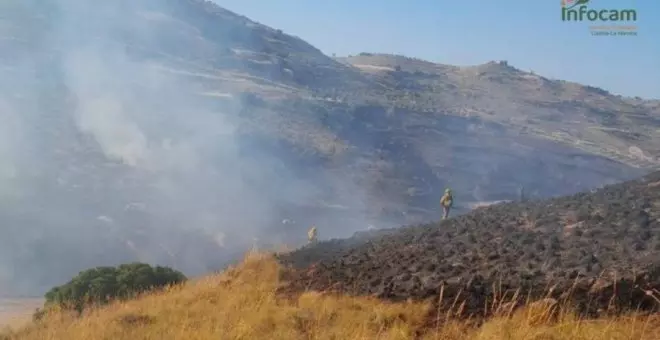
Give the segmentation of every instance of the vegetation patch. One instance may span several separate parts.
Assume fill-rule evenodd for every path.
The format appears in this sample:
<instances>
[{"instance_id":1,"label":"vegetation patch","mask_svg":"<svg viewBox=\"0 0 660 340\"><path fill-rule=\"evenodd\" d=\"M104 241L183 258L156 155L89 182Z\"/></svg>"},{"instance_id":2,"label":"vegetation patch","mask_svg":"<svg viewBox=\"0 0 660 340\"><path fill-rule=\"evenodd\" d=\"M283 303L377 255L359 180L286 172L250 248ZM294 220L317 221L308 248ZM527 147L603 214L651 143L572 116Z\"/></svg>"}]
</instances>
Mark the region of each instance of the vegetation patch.
<instances>
[{"instance_id":1,"label":"vegetation patch","mask_svg":"<svg viewBox=\"0 0 660 340\"><path fill-rule=\"evenodd\" d=\"M132 298L147 291L181 283L187 279L182 273L167 267L158 266L154 267L144 263L137 263L123 264L117 267L98 267L86 270L81 272L65 284L53 288L45 294L45 308L56 306L66 309L74 310L80 313L87 307L97 305L104 305L114 300L124 300ZM45 310L40 310L35 313L35 319L40 319L44 314Z\"/></svg>"}]
</instances>

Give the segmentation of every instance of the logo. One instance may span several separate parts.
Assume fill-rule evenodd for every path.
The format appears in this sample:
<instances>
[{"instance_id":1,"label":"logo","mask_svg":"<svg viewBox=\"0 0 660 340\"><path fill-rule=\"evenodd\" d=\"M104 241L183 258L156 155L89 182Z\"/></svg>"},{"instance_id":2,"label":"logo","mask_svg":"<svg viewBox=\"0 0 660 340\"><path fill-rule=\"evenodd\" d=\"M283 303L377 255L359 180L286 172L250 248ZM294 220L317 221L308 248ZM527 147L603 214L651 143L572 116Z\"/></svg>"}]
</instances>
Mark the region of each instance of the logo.
<instances>
[{"instance_id":1,"label":"logo","mask_svg":"<svg viewBox=\"0 0 660 340\"><path fill-rule=\"evenodd\" d=\"M601 36L637 36L637 26L634 24L637 20L637 10L627 8L617 9L611 9L593 8L590 6L591 0L561 0L561 15L562 21L587 22L594 23L589 26L592 35Z\"/></svg>"}]
</instances>

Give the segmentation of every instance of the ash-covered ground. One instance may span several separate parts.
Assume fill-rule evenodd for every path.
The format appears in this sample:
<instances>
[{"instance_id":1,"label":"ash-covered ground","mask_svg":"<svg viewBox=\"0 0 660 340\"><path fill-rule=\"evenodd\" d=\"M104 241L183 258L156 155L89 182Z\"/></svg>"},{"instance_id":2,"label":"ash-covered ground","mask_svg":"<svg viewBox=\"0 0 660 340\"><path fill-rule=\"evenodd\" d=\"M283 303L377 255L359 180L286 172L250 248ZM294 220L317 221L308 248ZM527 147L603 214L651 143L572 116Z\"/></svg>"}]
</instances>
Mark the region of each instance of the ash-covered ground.
<instances>
[{"instance_id":1,"label":"ash-covered ground","mask_svg":"<svg viewBox=\"0 0 660 340\"><path fill-rule=\"evenodd\" d=\"M660 305L654 298L660 295L660 171L639 179L605 187L596 191L537 201L505 203L478 209L467 214L436 223L380 231L378 235L357 235L351 239L326 241L279 256L280 261L295 268L286 289L290 291L313 290L376 296L390 300L433 299L449 307L455 299L466 302L463 311L468 314L486 313L496 297L510 299L517 290L520 300L552 297L560 301L567 298L583 312L588 314L635 309L652 310Z\"/></svg>"}]
</instances>

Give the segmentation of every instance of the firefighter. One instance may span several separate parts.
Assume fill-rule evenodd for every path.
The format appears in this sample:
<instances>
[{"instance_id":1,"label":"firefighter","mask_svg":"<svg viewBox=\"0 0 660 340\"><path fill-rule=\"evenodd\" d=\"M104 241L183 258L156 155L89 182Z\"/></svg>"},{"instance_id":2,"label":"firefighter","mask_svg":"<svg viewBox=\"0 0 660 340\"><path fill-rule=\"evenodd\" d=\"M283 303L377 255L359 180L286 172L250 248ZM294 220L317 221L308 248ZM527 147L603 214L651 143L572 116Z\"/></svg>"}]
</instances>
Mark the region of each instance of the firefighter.
<instances>
[{"instance_id":1,"label":"firefighter","mask_svg":"<svg viewBox=\"0 0 660 340\"><path fill-rule=\"evenodd\" d=\"M309 244L315 243L317 240L317 228L314 226L313 226L309 229L308 234L308 240Z\"/></svg>"},{"instance_id":2,"label":"firefighter","mask_svg":"<svg viewBox=\"0 0 660 340\"><path fill-rule=\"evenodd\" d=\"M449 212L453 204L453 198L451 189L447 188L445 192L440 201L440 203L443 209L443 220L448 218Z\"/></svg>"}]
</instances>

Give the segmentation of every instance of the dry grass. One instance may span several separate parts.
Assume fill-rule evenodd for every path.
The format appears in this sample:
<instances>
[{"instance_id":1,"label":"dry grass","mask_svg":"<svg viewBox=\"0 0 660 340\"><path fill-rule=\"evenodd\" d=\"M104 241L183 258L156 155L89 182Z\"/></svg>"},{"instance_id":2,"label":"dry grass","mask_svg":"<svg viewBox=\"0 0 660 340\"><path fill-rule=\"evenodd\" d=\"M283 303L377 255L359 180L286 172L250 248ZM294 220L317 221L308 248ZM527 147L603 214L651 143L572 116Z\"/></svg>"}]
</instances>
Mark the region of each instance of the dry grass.
<instances>
[{"instance_id":1,"label":"dry grass","mask_svg":"<svg viewBox=\"0 0 660 340\"><path fill-rule=\"evenodd\" d=\"M0 339L70 340L87 339L283 339L366 339L480 339L580 340L585 339L657 339L660 332L660 316L634 316L597 320L580 320L570 313L558 311L536 305L502 317L494 318L479 326L472 326L465 321L453 320L450 315L442 314L429 323L430 305L422 303L388 303L371 298L340 297L317 293L307 293L293 297L286 297L276 294L282 269L273 258L264 254L250 253L242 264L219 275L206 277L169 290L144 296L136 300L115 304L94 310L79 318L60 311L53 311L40 323L9 333Z\"/></svg>"}]
</instances>

